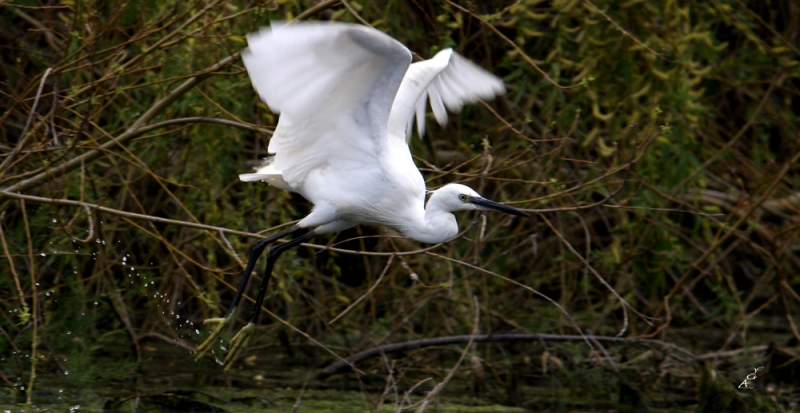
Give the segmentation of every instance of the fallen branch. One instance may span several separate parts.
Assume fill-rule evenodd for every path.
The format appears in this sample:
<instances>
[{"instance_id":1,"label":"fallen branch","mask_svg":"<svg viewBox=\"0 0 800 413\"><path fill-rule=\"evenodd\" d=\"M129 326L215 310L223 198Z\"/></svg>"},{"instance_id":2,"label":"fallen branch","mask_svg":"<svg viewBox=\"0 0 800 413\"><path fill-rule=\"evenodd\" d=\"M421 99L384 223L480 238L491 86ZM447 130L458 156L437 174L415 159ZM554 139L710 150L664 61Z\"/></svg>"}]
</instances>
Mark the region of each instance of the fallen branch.
<instances>
[{"instance_id":1,"label":"fallen branch","mask_svg":"<svg viewBox=\"0 0 800 413\"><path fill-rule=\"evenodd\" d=\"M462 335L431 338L384 345L358 353L328 366L314 377L318 380L324 380L333 375L342 373L352 365L369 358L388 353L420 349L426 347L466 343L471 341L475 343L482 342L531 341L570 342L584 341L588 339L597 342L615 343L654 344L674 349L687 355L694 359L698 359L693 353L672 344L657 340L624 338L605 336L562 335L550 334L524 333L501 333L499 334L477 335Z\"/></svg>"}]
</instances>

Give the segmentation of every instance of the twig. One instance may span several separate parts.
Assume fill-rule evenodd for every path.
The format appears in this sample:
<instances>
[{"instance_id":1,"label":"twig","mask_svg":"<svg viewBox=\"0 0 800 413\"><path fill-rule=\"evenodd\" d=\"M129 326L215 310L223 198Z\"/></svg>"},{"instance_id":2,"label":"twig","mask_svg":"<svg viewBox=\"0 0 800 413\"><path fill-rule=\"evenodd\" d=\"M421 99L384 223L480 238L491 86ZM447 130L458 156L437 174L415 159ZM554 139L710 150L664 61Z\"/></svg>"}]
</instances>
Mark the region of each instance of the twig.
<instances>
[{"instance_id":1,"label":"twig","mask_svg":"<svg viewBox=\"0 0 800 413\"><path fill-rule=\"evenodd\" d=\"M484 101L479 99L478 103L482 104L493 116L500 121L509 129L518 136L519 136L526 140L534 145L538 145L539 141L532 139L528 137L520 131L515 128L491 107L488 103Z\"/></svg>"},{"instance_id":2,"label":"twig","mask_svg":"<svg viewBox=\"0 0 800 413\"><path fill-rule=\"evenodd\" d=\"M0 376L3 380L15 394L19 392L18 387L18 386L11 382L4 373L0 369Z\"/></svg>"},{"instance_id":3,"label":"twig","mask_svg":"<svg viewBox=\"0 0 800 413\"><path fill-rule=\"evenodd\" d=\"M300 407L302 398L304 394L309 381L310 376L307 376L302 388L296 399L295 403L292 407L291 413L296 413L297 409Z\"/></svg>"},{"instance_id":4,"label":"twig","mask_svg":"<svg viewBox=\"0 0 800 413\"><path fill-rule=\"evenodd\" d=\"M380 413L380 409L384 402L386 397L393 388L395 391L395 406L397 406L398 399L397 392L397 385L393 373L395 369L395 364L394 360L390 363L388 359L385 354L382 354L382 358L385 365L387 371L387 375L385 381L385 385L384 390L380 396L375 404L376 408L376 413Z\"/></svg>"},{"instance_id":5,"label":"twig","mask_svg":"<svg viewBox=\"0 0 800 413\"><path fill-rule=\"evenodd\" d=\"M583 1L592 8L592 9L605 17L607 21L611 22L622 34L628 37L641 46L655 55L663 58L663 53L658 53L653 50L645 44L632 35L628 31L624 29L615 21L604 12L598 8L588 0Z\"/></svg>"},{"instance_id":6,"label":"twig","mask_svg":"<svg viewBox=\"0 0 800 413\"><path fill-rule=\"evenodd\" d=\"M13 11L20 17L35 27L40 31L44 33L45 39L50 47L52 48L53 52L57 52L60 48L58 42L53 33L53 29L47 26L38 20L28 14L17 8L14 8Z\"/></svg>"},{"instance_id":7,"label":"twig","mask_svg":"<svg viewBox=\"0 0 800 413\"><path fill-rule=\"evenodd\" d=\"M83 243L89 243L94 236L94 221L92 211L88 205L84 205L84 208L87 214L87 220L89 224L88 234L86 238L81 239L77 238L74 238L75 241ZM69 229L66 226L65 229ZM75 217L77 218L77 214Z\"/></svg>"},{"instance_id":8,"label":"twig","mask_svg":"<svg viewBox=\"0 0 800 413\"><path fill-rule=\"evenodd\" d=\"M142 134L141 130L145 124L161 113L168 106L199 83L208 77L214 72L231 64L240 58L240 53L236 53L205 69L187 80L163 98L154 104L129 127L125 132L102 145L98 149L92 150L25 180L3 189L8 192L19 192L27 190L42 184L47 178L66 173L78 167L83 163L87 163L101 157L104 150L110 150L125 143Z\"/></svg>"},{"instance_id":9,"label":"twig","mask_svg":"<svg viewBox=\"0 0 800 413\"><path fill-rule=\"evenodd\" d=\"M635 309L597 272L581 254L577 252L561 233L555 228L545 216L539 215L542 219L561 241L595 276L620 302L622 305L624 320L623 327L618 334L620 338L626 331L629 324L629 319L627 311L628 306L636 314L640 316L646 322L651 325L653 324L649 321L650 317L646 316Z\"/></svg>"},{"instance_id":10,"label":"twig","mask_svg":"<svg viewBox=\"0 0 800 413\"><path fill-rule=\"evenodd\" d=\"M129 335L133 344L137 359L137 362L141 362L141 350L139 342L140 338L134 329L134 328L127 311L119 289L114 289L110 295L110 300L114 309L125 326L125 328Z\"/></svg>"},{"instance_id":11,"label":"twig","mask_svg":"<svg viewBox=\"0 0 800 413\"><path fill-rule=\"evenodd\" d=\"M21 304L23 308L23 314L28 314L28 307L24 297L24 293L22 289L18 274L17 274L13 260L8 247L2 224L4 220L6 210L5 212L4 210L0 216L0 240L2 240L2 244L4 249L5 254L9 263L10 269L15 282L16 287L18 292L18 296Z\"/></svg>"},{"instance_id":12,"label":"twig","mask_svg":"<svg viewBox=\"0 0 800 413\"><path fill-rule=\"evenodd\" d=\"M445 0L447 4L469 14L474 18L482 23L491 30L499 37L514 48L531 66L553 85L561 89L569 89L581 86L581 84L578 84L570 86L562 86L556 82L543 70L514 42L506 36L490 23L480 16L461 6L456 4L449 0Z\"/></svg>"},{"instance_id":13,"label":"twig","mask_svg":"<svg viewBox=\"0 0 800 413\"><path fill-rule=\"evenodd\" d=\"M333 319L327 323L331 325L349 312L353 308L361 302L373 292L375 288L379 285L390 267L392 262L395 255L391 254L385 266L378 279L369 290L365 293L349 306Z\"/></svg>"},{"instance_id":14,"label":"twig","mask_svg":"<svg viewBox=\"0 0 800 413\"><path fill-rule=\"evenodd\" d=\"M124 211L89 203L73 200L63 199L45 198L36 196L13 193L6 191L0 191L0 195L13 198L25 200L33 202L60 205L67 205L83 207L91 210L98 211L129 218L176 225L232 234L242 236L256 238L264 238L257 234L191 222L170 219Z\"/></svg>"},{"instance_id":15,"label":"twig","mask_svg":"<svg viewBox=\"0 0 800 413\"><path fill-rule=\"evenodd\" d=\"M301 335L314 344L318 346L349 366L356 372L361 375L367 375L365 373L349 363L343 358L328 347L318 341L311 336L277 315L268 309L262 306L262 311L266 312L270 316L277 320L282 324L288 327L297 333ZM231 289L235 289L232 285L228 284Z\"/></svg>"},{"instance_id":16,"label":"twig","mask_svg":"<svg viewBox=\"0 0 800 413\"><path fill-rule=\"evenodd\" d=\"M272 135L274 132L251 125L226 119L203 117L187 117L185 118L180 118L167 120L143 127L137 131L137 136L145 134L157 129L175 125L191 123L212 123L235 127L258 133L261 133L267 135Z\"/></svg>"},{"instance_id":17,"label":"twig","mask_svg":"<svg viewBox=\"0 0 800 413\"><path fill-rule=\"evenodd\" d=\"M326 9L340 2L340 0L328 0L317 4L295 17L292 21L296 21L304 19L316 13Z\"/></svg>"},{"instance_id":18,"label":"twig","mask_svg":"<svg viewBox=\"0 0 800 413\"><path fill-rule=\"evenodd\" d=\"M598 347L605 357L605 358L611 366L615 373L619 374L619 369L617 365L614 361L612 357L600 342L591 337L590 336L590 340Z\"/></svg>"},{"instance_id":19,"label":"twig","mask_svg":"<svg viewBox=\"0 0 800 413\"><path fill-rule=\"evenodd\" d=\"M618 209L629 210L642 210L651 211L674 212L685 213L695 215L709 217L724 217L726 214L718 213L706 213L675 208L662 208L652 207L630 206L607 204L602 204L603 207Z\"/></svg>"},{"instance_id":20,"label":"twig","mask_svg":"<svg viewBox=\"0 0 800 413\"><path fill-rule=\"evenodd\" d=\"M228 253L232 255L237 261L239 263L240 267L244 268L246 267L245 265L239 256L236 252L235 249L230 242L225 236L225 233L220 229L218 232L223 241L229 250Z\"/></svg>"},{"instance_id":21,"label":"twig","mask_svg":"<svg viewBox=\"0 0 800 413\"><path fill-rule=\"evenodd\" d=\"M416 413L423 413L432 399L436 398L453 377L455 373L462 363L473 343L479 326L480 312L480 307L477 296L473 296L473 300L475 309L475 315L473 325L473 330L469 337L467 344L461 354L460 358L442 381L436 385L420 403L420 407L416 411Z\"/></svg>"},{"instance_id":22,"label":"twig","mask_svg":"<svg viewBox=\"0 0 800 413\"><path fill-rule=\"evenodd\" d=\"M123 72L130 67L135 65L143 58L152 52L164 46L166 42L175 36L184 33L184 29L205 15L210 10L218 4L221 0L213 0L201 10L191 15L191 17L174 30L158 40L140 53L124 63L120 65L119 69L107 72L103 77L95 82L91 82L76 92L74 96L80 95L91 89L95 88L97 84L108 80L117 76L118 72ZM67 67L62 67L57 69L60 71Z\"/></svg>"},{"instance_id":23,"label":"twig","mask_svg":"<svg viewBox=\"0 0 800 413\"><path fill-rule=\"evenodd\" d=\"M404 393L404 398L401 403L398 409L394 410L397 412L402 412L404 408L403 409L403 404L407 403L411 404L410 398L409 397L418 387L427 382L434 380L430 377L429 377L422 380L417 383Z\"/></svg>"},{"instance_id":24,"label":"twig","mask_svg":"<svg viewBox=\"0 0 800 413\"><path fill-rule=\"evenodd\" d=\"M49 75L53 70L52 68L48 68L43 75L28 117L17 144L12 151L0 165L0 179L4 177L14 158L25 145L30 135L28 135L28 131L35 116L40 97L46 80Z\"/></svg>"},{"instance_id":25,"label":"twig","mask_svg":"<svg viewBox=\"0 0 800 413\"><path fill-rule=\"evenodd\" d=\"M738 132L721 148L716 152L700 166L696 168L676 186L676 190L683 187L695 177L723 155L728 150L733 147L749 128L754 125L756 120L764 107L776 85L782 81L785 75L776 75L770 83L770 85L750 118L746 124L740 128Z\"/></svg>"},{"instance_id":26,"label":"twig","mask_svg":"<svg viewBox=\"0 0 800 413\"><path fill-rule=\"evenodd\" d=\"M760 345L751 347L743 348L733 350L725 351L708 353L696 356L697 360L702 360L723 358L727 358L735 356L743 353L756 352L763 352L768 350L769 345Z\"/></svg>"},{"instance_id":27,"label":"twig","mask_svg":"<svg viewBox=\"0 0 800 413\"><path fill-rule=\"evenodd\" d=\"M575 322L567 311L559 304L551 298L544 294L528 286L504 276L471 264L467 263L463 261L430 252L426 252L425 254L437 257L442 259L460 264L496 277L525 289L544 299L559 309L561 313L565 316L572 327L579 333L581 337L586 337L582 330ZM593 345L586 339L585 341L590 348Z\"/></svg>"},{"instance_id":28,"label":"twig","mask_svg":"<svg viewBox=\"0 0 800 413\"><path fill-rule=\"evenodd\" d=\"M355 19L364 25L369 27L373 26L369 23L359 15L355 9L351 6L347 0L340 0L340 1Z\"/></svg>"},{"instance_id":29,"label":"twig","mask_svg":"<svg viewBox=\"0 0 800 413\"><path fill-rule=\"evenodd\" d=\"M693 272L694 268L698 268L707 259L732 235L736 232L736 229L746 222L759 207L767 200L789 170L800 158L800 149L781 169L764 192L763 195L750 205L746 213L740 215L740 218L733 224L726 227L722 227L715 235L713 244L698 258L693 262L676 283L666 296L669 301L681 288L683 284L687 281ZM664 308L661 308L656 314L657 317Z\"/></svg>"},{"instance_id":30,"label":"twig","mask_svg":"<svg viewBox=\"0 0 800 413\"><path fill-rule=\"evenodd\" d=\"M23 219L28 249L29 259L30 280L31 284L32 308L32 333L30 363L31 361L29 382L27 388L27 404L32 404L33 391L36 377L36 365L39 360L37 352L38 344L38 318L39 314L37 281L36 278L36 269L33 248L33 243L30 229L30 225L27 214L27 209L24 200L20 200L20 207Z\"/></svg>"},{"instance_id":31,"label":"twig","mask_svg":"<svg viewBox=\"0 0 800 413\"><path fill-rule=\"evenodd\" d=\"M187 342L186 340L170 337L160 333L156 332L148 332L142 334L138 336L139 340L146 338L155 338L161 340L170 344L178 346L190 352L196 352L196 346Z\"/></svg>"},{"instance_id":32,"label":"twig","mask_svg":"<svg viewBox=\"0 0 800 413\"><path fill-rule=\"evenodd\" d=\"M645 155L645 151L651 142L656 138L655 133L647 138L640 146L640 150L636 157L623 164L605 171L601 176L562 191L550 194L536 198L512 202L508 202L509 205L538 202L547 199L566 195L577 191L580 189L584 189L590 185L603 180L618 172L625 171L627 174L632 173L630 167L635 164ZM565 208L535 209L523 209L524 211L537 213L576 210L592 207L606 203L624 188L625 181L623 180L618 189L603 200L588 206Z\"/></svg>"},{"instance_id":33,"label":"twig","mask_svg":"<svg viewBox=\"0 0 800 413\"><path fill-rule=\"evenodd\" d=\"M740 0L736 0L739 6L739 9L747 12L751 16L755 19L778 40L793 51L796 55L800 56L800 50L788 39L778 33L775 28L770 25L763 20L761 16L756 13ZM717 8L720 10L724 10L729 16L735 19L729 11L733 9L726 9L717 4Z\"/></svg>"}]
</instances>

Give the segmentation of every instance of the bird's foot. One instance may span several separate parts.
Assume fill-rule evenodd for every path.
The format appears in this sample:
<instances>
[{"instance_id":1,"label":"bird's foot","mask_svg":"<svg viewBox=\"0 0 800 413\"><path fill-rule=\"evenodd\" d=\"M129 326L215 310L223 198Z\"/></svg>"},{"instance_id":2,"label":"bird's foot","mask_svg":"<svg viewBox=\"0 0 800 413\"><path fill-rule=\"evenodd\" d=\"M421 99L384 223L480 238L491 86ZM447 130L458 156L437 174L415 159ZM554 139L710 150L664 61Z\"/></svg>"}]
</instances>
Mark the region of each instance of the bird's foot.
<instances>
[{"instance_id":1,"label":"bird's foot","mask_svg":"<svg viewBox=\"0 0 800 413\"><path fill-rule=\"evenodd\" d=\"M255 323L250 322L237 333L230 341L229 346L228 353L224 361L225 366L225 370L227 370L232 366L232 362L235 361L239 354L247 345L251 337L255 330Z\"/></svg>"},{"instance_id":2,"label":"bird's foot","mask_svg":"<svg viewBox=\"0 0 800 413\"><path fill-rule=\"evenodd\" d=\"M197 346L197 350L196 361L203 357L214 344L219 336L220 336L224 328L232 321L234 312L232 310L229 315L223 318L212 318L204 320L203 325L206 326L216 326L214 329L204 342Z\"/></svg>"}]
</instances>

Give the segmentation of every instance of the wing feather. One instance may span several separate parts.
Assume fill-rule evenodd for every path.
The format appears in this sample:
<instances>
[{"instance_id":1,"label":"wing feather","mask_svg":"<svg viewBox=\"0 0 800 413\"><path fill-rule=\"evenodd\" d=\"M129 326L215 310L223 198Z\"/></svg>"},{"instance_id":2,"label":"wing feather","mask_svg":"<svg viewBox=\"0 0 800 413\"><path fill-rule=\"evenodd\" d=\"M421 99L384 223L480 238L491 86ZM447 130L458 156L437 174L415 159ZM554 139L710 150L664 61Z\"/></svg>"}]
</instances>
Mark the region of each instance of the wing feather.
<instances>
[{"instance_id":1,"label":"wing feather","mask_svg":"<svg viewBox=\"0 0 800 413\"><path fill-rule=\"evenodd\" d=\"M348 167L347 162L375 162L386 144L388 118L394 98L411 60L410 52L400 43L380 31L362 26L320 22L288 24L273 21L272 26L248 36L248 47L241 56L256 91L273 112L280 114L278 125L267 150L275 155L273 167L291 187L296 188L302 185L310 171L323 169L334 164L338 167Z\"/></svg>"},{"instance_id":2,"label":"wing feather","mask_svg":"<svg viewBox=\"0 0 800 413\"><path fill-rule=\"evenodd\" d=\"M445 49L436 54L431 60L411 64L394 101L389 120L389 135L396 137L410 138L411 126L416 116L418 132L421 138L425 131L425 106L429 99L436 120L442 126L449 120L445 108L457 114L465 103L474 103L479 99L490 100L506 91L501 79L449 49Z\"/></svg>"}]
</instances>

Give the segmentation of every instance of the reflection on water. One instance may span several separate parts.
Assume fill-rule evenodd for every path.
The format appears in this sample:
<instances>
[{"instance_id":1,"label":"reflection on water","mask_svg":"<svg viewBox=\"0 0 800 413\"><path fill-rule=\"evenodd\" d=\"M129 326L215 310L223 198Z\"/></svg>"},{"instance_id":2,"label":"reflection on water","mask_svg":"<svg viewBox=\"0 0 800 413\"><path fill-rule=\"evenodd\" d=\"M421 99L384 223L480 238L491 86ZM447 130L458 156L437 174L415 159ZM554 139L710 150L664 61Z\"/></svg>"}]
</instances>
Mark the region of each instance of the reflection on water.
<instances>
[{"instance_id":1,"label":"reflection on water","mask_svg":"<svg viewBox=\"0 0 800 413\"><path fill-rule=\"evenodd\" d=\"M373 376L359 380L352 374L333 377L324 382L314 382L313 377L321 369L289 364L283 354L276 354L267 361L264 356L251 355L239 362L243 365L226 375L211 358L196 363L188 350L159 341L147 340L142 347L146 361L140 368L126 364L116 371L114 361L106 360L97 363L110 371L98 373L112 378L79 386L65 374L48 373L41 365L33 393L34 406L26 408L24 389L16 395L8 391L0 393L0 413L12 412L67 411L74 413L97 412L257 412L271 411L330 412L376 411L393 412L402 406L406 408L422 399L433 387L430 380L407 394L410 389L401 385L386 386L386 376L376 371ZM524 412L524 409L504 406L491 402L488 396L470 396L463 393L466 383L453 379L437 405L439 412ZM128 378L121 370L132 369ZM268 366L280 366L267 370Z\"/></svg>"}]
</instances>

